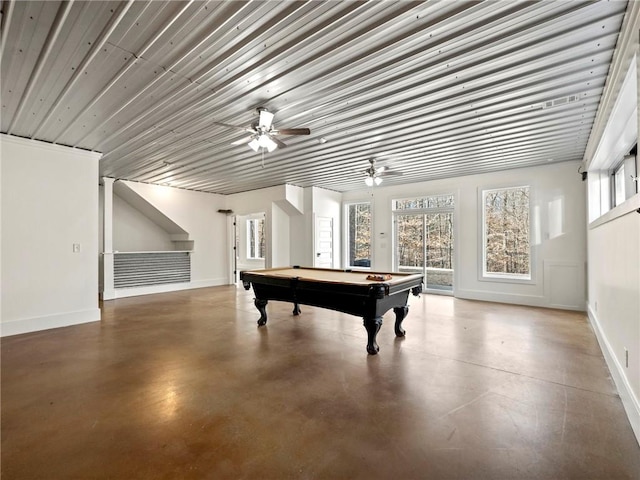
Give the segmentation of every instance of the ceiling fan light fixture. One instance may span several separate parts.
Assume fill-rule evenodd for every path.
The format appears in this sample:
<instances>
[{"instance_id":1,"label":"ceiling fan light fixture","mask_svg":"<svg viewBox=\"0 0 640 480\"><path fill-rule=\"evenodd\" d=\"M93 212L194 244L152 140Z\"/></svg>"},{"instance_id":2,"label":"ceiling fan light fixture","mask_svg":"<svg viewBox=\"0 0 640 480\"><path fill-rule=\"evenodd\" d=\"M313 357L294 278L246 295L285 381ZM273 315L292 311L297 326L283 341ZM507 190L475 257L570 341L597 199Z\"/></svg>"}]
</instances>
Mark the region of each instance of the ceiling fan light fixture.
<instances>
[{"instance_id":1,"label":"ceiling fan light fixture","mask_svg":"<svg viewBox=\"0 0 640 480\"><path fill-rule=\"evenodd\" d=\"M257 139L255 138L248 143L248 146L254 150L256 152L258 152L260 145Z\"/></svg>"},{"instance_id":2,"label":"ceiling fan light fixture","mask_svg":"<svg viewBox=\"0 0 640 480\"><path fill-rule=\"evenodd\" d=\"M382 183L383 179L381 177L377 177L377 175L374 179L375 186L376 185L380 185Z\"/></svg>"},{"instance_id":3,"label":"ceiling fan light fixture","mask_svg":"<svg viewBox=\"0 0 640 480\"><path fill-rule=\"evenodd\" d=\"M272 152L274 150L278 147L277 143L271 139L268 135L264 134L260 134L259 136L252 139L247 145L256 152L257 152L262 148L266 149L268 152Z\"/></svg>"},{"instance_id":4,"label":"ceiling fan light fixture","mask_svg":"<svg viewBox=\"0 0 640 480\"><path fill-rule=\"evenodd\" d=\"M258 138L257 141L259 146L268 150L268 152L271 152L277 148L277 143L272 140L269 136L265 134L261 134Z\"/></svg>"},{"instance_id":5,"label":"ceiling fan light fixture","mask_svg":"<svg viewBox=\"0 0 640 480\"><path fill-rule=\"evenodd\" d=\"M374 181L373 177L369 176L367 176L364 180L365 184L369 187L373 186L374 182Z\"/></svg>"}]
</instances>

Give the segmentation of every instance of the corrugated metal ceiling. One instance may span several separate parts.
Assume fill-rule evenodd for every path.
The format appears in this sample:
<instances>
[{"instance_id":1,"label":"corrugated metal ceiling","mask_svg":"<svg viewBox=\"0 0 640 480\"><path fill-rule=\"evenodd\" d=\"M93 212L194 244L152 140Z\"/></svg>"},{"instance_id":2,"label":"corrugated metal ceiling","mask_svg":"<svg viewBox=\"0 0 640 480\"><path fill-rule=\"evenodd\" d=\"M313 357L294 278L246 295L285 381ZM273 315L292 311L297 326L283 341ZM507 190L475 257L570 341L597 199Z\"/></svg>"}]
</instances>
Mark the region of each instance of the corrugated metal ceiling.
<instances>
[{"instance_id":1,"label":"corrugated metal ceiling","mask_svg":"<svg viewBox=\"0 0 640 480\"><path fill-rule=\"evenodd\" d=\"M627 4L626 2L406 1L216 1L203 2L6 1L2 2L1 127L4 133L101 152L100 175L226 194L286 183L344 191L362 188L369 157L375 157L404 175L384 178L388 185L582 159ZM247 134L219 123L248 127L257 120L256 107L266 107L275 113L275 128L311 128L311 135L278 137L288 145L263 156L244 145L230 145Z\"/></svg>"}]
</instances>

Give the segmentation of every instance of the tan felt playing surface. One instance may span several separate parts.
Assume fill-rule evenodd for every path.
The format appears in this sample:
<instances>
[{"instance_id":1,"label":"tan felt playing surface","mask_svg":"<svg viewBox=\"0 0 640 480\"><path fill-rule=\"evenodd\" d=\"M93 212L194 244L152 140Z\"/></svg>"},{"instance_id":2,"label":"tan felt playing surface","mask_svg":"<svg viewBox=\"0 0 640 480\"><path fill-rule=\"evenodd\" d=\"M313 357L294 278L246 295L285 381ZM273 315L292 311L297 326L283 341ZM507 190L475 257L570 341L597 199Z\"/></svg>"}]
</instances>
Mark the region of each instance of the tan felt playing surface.
<instances>
[{"instance_id":1,"label":"tan felt playing surface","mask_svg":"<svg viewBox=\"0 0 640 480\"><path fill-rule=\"evenodd\" d=\"M297 278L315 281L338 283L342 283L361 284L365 285L373 283L381 283L380 281L371 280L367 280L367 276L372 272L361 272L357 271L347 272L339 270L308 269L302 268L277 268L258 271L251 271L252 274L256 274L289 278ZM392 283L396 280L403 280L410 275L402 274L392 274L392 279L383 281L383 283Z\"/></svg>"}]
</instances>

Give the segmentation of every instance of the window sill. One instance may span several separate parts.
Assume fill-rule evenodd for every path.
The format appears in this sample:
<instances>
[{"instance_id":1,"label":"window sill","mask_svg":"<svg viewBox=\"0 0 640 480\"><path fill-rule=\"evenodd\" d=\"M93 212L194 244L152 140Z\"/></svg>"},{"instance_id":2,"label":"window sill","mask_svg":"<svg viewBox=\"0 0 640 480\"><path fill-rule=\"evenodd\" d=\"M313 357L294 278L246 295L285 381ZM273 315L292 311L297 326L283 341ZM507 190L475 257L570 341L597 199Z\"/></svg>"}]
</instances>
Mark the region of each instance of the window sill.
<instances>
[{"instance_id":1,"label":"window sill","mask_svg":"<svg viewBox=\"0 0 640 480\"><path fill-rule=\"evenodd\" d=\"M493 276L489 275L487 276L481 276L478 281L497 283L522 284L526 284L528 285L536 283L534 277L521 277L503 276L497 275Z\"/></svg>"}]
</instances>

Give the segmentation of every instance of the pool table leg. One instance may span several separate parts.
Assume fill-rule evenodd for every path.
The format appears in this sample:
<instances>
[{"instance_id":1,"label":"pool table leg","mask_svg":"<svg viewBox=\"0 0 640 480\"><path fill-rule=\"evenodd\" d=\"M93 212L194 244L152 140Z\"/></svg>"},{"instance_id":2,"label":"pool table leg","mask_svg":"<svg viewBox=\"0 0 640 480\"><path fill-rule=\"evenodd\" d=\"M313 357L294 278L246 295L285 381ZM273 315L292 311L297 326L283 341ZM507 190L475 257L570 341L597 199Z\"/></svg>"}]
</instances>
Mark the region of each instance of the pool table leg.
<instances>
[{"instance_id":1,"label":"pool table leg","mask_svg":"<svg viewBox=\"0 0 640 480\"><path fill-rule=\"evenodd\" d=\"M368 354L374 355L379 352L379 347L376 341L377 334L381 327L382 323L382 316L369 318L365 317L364 320L364 326L367 332L368 337L367 350Z\"/></svg>"},{"instance_id":2,"label":"pool table leg","mask_svg":"<svg viewBox=\"0 0 640 480\"><path fill-rule=\"evenodd\" d=\"M395 333L397 337L404 337L406 332L402 327L402 323L405 317L407 316L409 308L407 305L402 307L394 307L394 311L396 316L395 327Z\"/></svg>"},{"instance_id":3,"label":"pool table leg","mask_svg":"<svg viewBox=\"0 0 640 480\"><path fill-rule=\"evenodd\" d=\"M298 303L294 303L293 315L296 316L300 315L301 311Z\"/></svg>"},{"instance_id":4,"label":"pool table leg","mask_svg":"<svg viewBox=\"0 0 640 480\"><path fill-rule=\"evenodd\" d=\"M256 298L254 301L254 303L256 307L259 311L261 315L257 323L258 323L259 326L264 326L267 322L267 316L266 307L268 303L268 300L264 300Z\"/></svg>"}]
</instances>

